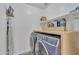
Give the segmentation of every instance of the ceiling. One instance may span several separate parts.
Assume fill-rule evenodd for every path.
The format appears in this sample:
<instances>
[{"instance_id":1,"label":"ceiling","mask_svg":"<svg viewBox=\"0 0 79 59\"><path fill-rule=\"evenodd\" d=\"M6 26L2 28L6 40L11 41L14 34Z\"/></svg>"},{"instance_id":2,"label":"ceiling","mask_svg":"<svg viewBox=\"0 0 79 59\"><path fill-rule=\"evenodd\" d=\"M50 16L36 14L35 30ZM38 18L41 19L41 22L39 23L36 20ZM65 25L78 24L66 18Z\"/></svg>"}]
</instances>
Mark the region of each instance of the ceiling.
<instances>
[{"instance_id":1,"label":"ceiling","mask_svg":"<svg viewBox=\"0 0 79 59\"><path fill-rule=\"evenodd\" d=\"M36 7L41 9L45 9L51 5L53 5L51 6L56 8L59 7L63 8L66 7L73 7L71 6L75 7L73 6L79 6L79 3L25 3L31 6Z\"/></svg>"},{"instance_id":2,"label":"ceiling","mask_svg":"<svg viewBox=\"0 0 79 59\"><path fill-rule=\"evenodd\" d=\"M45 9L52 3L25 3L27 4L38 8Z\"/></svg>"}]
</instances>

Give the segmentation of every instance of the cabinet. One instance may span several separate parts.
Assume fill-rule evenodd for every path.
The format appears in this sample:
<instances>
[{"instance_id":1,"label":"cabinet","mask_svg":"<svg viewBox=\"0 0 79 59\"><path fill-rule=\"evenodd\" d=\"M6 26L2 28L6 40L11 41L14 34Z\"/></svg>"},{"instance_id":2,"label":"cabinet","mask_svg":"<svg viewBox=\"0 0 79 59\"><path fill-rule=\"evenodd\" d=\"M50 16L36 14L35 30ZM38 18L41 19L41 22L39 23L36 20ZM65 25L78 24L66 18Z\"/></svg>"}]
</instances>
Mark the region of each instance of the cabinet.
<instances>
[{"instance_id":1,"label":"cabinet","mask_svg":"<svg viewBox=\"0 0 79 59\"><path fill-rule=\"evenodd\" d=\"M60 35L61 37L61 55L78 55L79 53L78 40L78 32L76 31L62 31L50 30L51 31L47 30L42 30L40 27L39 29L35 29L34 31L39 32L48 33L49 34Z\"/></svg>"}]
</instances>

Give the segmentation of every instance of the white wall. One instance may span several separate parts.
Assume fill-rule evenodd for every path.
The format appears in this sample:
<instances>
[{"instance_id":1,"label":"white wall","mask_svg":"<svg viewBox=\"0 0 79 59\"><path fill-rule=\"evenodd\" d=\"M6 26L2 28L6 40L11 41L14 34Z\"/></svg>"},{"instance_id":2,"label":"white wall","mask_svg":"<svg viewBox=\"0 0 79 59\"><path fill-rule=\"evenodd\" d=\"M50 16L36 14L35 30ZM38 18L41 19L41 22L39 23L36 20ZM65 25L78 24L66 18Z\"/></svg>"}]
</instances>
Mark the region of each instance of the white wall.
<instances>
[{"instance_id":1,"label":"white wall","mask_svg":"<svg viewBox=\"0 0 79 59\"><path fill-rule=\"evenodd\" d=\"M2 54L6 54L6 18L5 14L6 6L5 4L0 4L0 56Z\"/></svg>"},{"instance_id":2,"label":"white wall","mask_svg":"<svg viewBox=\"0 0 79 59\"><path fill-rule=\"evenodd\" d=\"M56 17L64 15L70 13L68 12L72 10L76 7L79 6L79 4L71 3L70 4L66 3L53 3L55 4L51 4L45 11L45 16L47 16L48 20L52 19Z\"/></svg>"},{"instance_id":3,"label":"white wall","mask_svg":"<svg viewBox=\"0 0 79 59\"><path fill-rule=\"evenodd\" d=\"M6 54L6 18L5 14L6 8L10 5L14 8L14 16L15 16L12 21L13 33L14 47L14 54L19 54L26 51L30 50L30 48L29 44L30 44L29 40L30 34L33 30L39 26L39 22L40 20L39 19L42 13L42 10L38 8L33 7L26 4L4 4L0 4L0 54Z\"/></svg>"},{"instance_id":4,"label":"white wall","mask_svg":"<svg viewBox=\"0 0 79 59\"><path fill-rule=\"evenodd\" d=\"M61 4L57 3L59 4L51 4L45 11L44 15L48 17L47 18L48 20L53 19L60 16L65 16L63 15L69 14L69 12L79 6L79 4L72 3L68 4L69 3L64 4L66 3ZM73 15L71 14L65 17L68 17L66 18L67 22L67 29L69 30L78 31L79 29L78 24L79 26L79 19L78 21L79 17L78 18L79 14L79 10L77 14L77 15ZM77 16L78 19L73 18L76 17ZM74 24L71 24L72 23Z\"/></svg>"},{"instance_id":5,"label":"white wall","mask_svg":"<svg viewBox=\"0 0 79 59\"><path fill-rule=\"evenodd\" d=\"M30 34L33 30L39 26L39 22L40 20L39 19L41 15L42 11L42 10L28 5L24 4L11 4L14 9L14 17L15 15L13 22L13 32L14 46L14 50L15 52L13 53L17 54L30 50L30 48L29 44L30 44L29 40Z\"/></svg>"}]
</instances>

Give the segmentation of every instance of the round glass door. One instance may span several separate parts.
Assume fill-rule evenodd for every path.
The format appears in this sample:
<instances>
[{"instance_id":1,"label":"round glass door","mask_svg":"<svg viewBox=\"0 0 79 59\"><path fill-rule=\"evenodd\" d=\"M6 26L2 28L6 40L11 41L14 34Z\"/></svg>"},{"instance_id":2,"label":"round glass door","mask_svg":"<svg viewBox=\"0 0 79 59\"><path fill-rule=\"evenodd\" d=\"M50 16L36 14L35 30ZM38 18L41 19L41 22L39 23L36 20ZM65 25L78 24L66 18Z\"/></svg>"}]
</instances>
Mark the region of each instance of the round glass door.
<instances>
[{"instance_id":1,"label":"round glass door","mask_svg":"<svg viewBox=\"0 0 79 59\"><path fill-rule=\"evenodd\" d=\"M45 46L42 42L38 42L36 46L36 54L39 55L47 55L48 53L48 52Z\"/></svg>"}]
</instances>

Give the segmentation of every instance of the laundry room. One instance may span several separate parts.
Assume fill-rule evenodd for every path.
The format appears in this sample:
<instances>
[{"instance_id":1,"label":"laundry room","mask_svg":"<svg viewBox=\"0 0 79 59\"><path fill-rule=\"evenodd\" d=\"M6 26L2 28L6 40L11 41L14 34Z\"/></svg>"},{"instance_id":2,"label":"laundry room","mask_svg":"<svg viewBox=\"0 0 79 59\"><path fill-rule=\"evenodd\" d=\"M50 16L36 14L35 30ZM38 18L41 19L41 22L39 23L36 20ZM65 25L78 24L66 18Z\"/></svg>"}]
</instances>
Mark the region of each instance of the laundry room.
<instances>
[{"instance_id":1,"label":"laundry room","mask_svg":"<svg viewBox=\"0 0 79 59\"><path fill-rule=\"evenodd\" d=\"M79 29L79 3L0 3L0 55L79 55L79 33L78 35Z\"/></svg>"}]
</instances>

